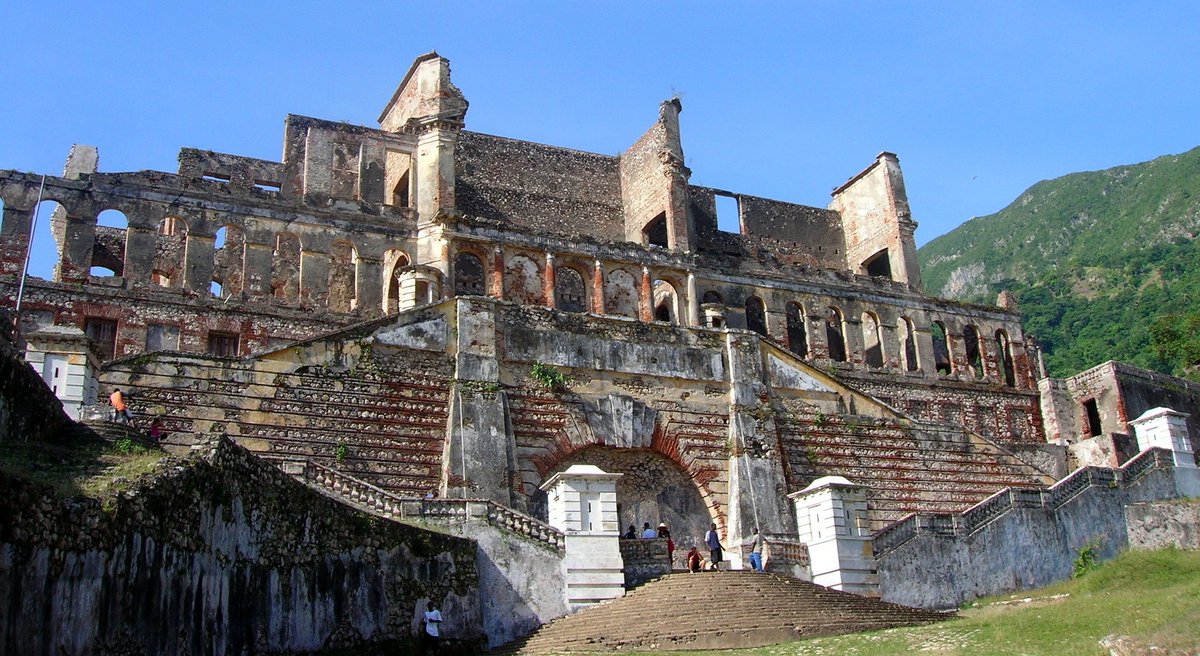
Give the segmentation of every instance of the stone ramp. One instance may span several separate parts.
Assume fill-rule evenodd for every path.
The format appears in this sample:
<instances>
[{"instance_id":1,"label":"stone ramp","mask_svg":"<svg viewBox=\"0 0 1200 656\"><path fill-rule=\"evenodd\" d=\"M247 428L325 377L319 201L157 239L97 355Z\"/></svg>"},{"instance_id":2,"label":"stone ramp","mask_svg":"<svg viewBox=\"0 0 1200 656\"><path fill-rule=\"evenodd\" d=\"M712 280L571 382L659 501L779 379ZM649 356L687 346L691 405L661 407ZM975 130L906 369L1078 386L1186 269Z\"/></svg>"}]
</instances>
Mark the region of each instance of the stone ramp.
<instances>
[{"instance_id":1,"label":"stone ramp","mask_svg":"<svg viewBox=\"0 0 1200 656\"><path fill-rule=\"evenodd\" d=\"M550 622L529 636L488 653L507 656L555 654L588 651L661 651L755 647L803 638L930 623L950 619L953 615L897 605L774 574L738 571L728 572L677 573L652 581L620 598Z\"/></svg>"}]
</instances>

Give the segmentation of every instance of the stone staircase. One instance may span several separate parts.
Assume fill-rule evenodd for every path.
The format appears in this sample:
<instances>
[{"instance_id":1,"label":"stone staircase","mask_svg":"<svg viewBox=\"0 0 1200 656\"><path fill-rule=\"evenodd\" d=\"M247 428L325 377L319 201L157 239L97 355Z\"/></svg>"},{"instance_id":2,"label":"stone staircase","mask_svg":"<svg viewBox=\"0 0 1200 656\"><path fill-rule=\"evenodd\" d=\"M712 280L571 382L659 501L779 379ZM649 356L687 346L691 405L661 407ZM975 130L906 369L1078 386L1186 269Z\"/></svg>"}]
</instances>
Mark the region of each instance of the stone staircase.
<instances>
[{"instance_id":1,"label":"stone staircase","mask_svg":"<svg viewBox=\"0 0 1200 656\"><path fill-rule=\"evenodd\" d=\"M643 585L623 597L550 622L532 634L489 653L508 655L533 655L591 651L661 651L755 647L804 638L931 623L950 618L954 615L900 606L782 576L741 571L672 574Z\"/></svg>"},{"instance_id":2,"label":"stone staircase","mask_svg":"<svg viewBox=\"0 0 1200 656\"><path fill-rule=\"evenodd\" d=\"M339 471L311 461L302 463L287 463L282 468L315 489L361 510L389 519L413 523L425 523L458 528L460 533L469 534L468 525L472 522L484 522L496 528L513 533L561 552L565 549L563 533L538 520L492 501L481 499L443 499L399 496Z\"/></svg>"},{"instance_id":3,"label":"stone staircase","mask_svg":"<svg viewBox=\"0 0 1200 656\"><path fill-rule=\"evenodd\" d=\"M795 418L781 421L784 443L789 452L793 472L811 472L810 476L837 474L870 488L876 529L914 512L936 513L962 511L1005 488L1029 488L1052 484L1052 479L993 442L958 429L928 425L921 426L919 439L899 426L880 426L865 422L861 427L851 427L840 421L823 424L808 418Z\"/></svg>"},{"instance_id":4,"label":"stone staircase","mask_svg":"<svg viewBox=\"0 0 1200 656\"><path fill-rule=\"evenodd\" d=\"M103 419L92 418L79 422L70 422L59 431L58 438L66 443L77 443L89 441L102 441L110 444L115 444L121 440L127 439L134 444L149 449L157 449L161 446L150 439L147 433L137 427Z\"/></svg>"}]
</instances>

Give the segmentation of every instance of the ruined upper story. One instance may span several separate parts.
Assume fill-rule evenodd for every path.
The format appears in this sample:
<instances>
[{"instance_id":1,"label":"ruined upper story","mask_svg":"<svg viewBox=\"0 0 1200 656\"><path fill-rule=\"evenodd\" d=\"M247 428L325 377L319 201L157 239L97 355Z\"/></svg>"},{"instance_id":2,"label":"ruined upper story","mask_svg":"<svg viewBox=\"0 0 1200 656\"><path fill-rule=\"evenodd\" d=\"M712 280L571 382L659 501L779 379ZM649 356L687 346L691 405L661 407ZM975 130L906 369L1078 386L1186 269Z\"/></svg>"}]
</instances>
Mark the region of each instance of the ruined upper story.
<instances>
[{"instance_id":1,"label":"ruined upper story","mask_svg":"<svg viewBox=\"0 0 1200 656\"><path fill-rule=\"evenodd\" d=\"M214 349L211 333L235 340L232 353L311 335L316 324L339 325L456 295L481 294L532 305L688 325L747 328L774 337L803 356L871 371L916 372L1032 387L1019 316L1012 309L966 306L921 295L911 218L897 157L885 152L834 191L828 208L806 206L691 185L681 140L679 100L663 101L650 128L617 156L596 154L466 131L467 101L450 80L449 61L431 52L416 59L372 128L299 116L287 116L280 163L189 148L180 151L178 172L100 173L94 148L75 148L61 177L48 177L0 171L0 202L4 203L0 272L11 277L22 270L30 221L39 196L59 204L50 221L59 252L53 282L82 285L87 299L73 314L60 312L48 295L41 301L54 322L83 324L91 314L117 305L174 303L174 317L139 320L138 313L113 310L119 355L160 344L149 335L176 330L180 347ZM720 196L735 200L739 233L721 231L716 216ZM124 228L98 225L97 218L105 209L122 212ZM236 312L221 324L204 327L213 314ZM307 321L304 332L293 331L298 313Z\"/></svg>"}]
</instances>

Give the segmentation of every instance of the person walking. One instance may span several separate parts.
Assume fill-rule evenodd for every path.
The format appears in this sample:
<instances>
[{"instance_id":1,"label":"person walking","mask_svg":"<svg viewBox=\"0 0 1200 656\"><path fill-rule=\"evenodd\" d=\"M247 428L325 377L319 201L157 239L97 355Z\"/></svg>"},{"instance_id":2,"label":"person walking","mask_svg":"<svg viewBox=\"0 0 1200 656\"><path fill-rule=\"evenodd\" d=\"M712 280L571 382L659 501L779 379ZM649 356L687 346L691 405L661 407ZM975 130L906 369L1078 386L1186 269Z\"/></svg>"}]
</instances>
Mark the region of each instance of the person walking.
<instances>
[{"instance_id":1,"label":"person walking","mask_svg":"<svg viewBox=\"0 0 1200 656\"><path fill-rule=\"evenodd\" d=\"M115 421L128 425L132 419L132 414L128 408L121 391L118 387L110 396L110 403L113 408L113 416Z\"/></svg>"},{"instance_id":2,"label":"person walking","mask_svg":"<svg viewBox=\"0 0 1200 656\"><path fill-rule=\"evenodd\" d=\"M664 523L659 523L657 530L658 538L667 540L667 545L668 559L672 564L673 569L673 555L675 548L668 526Z\"/></svg>"},{"instance_id":3,"label":"person walking","mask_svg":"<svg viewBox=\"0 0 1200 656\"><path fill-rule=\"evenodd\" d=\"M710 557L711 569L714 571L720 571L720 564L723 559L723 551L720 542L715 523L710 523L710 529L705 535L704 541L710 552Z\"/></svg>"},{"instance_id":4,"label":"person walking","mask_svg":"<svg viewBox=\"0 0 1200 656\"><path fill-rule=\"evenodd\" d=\"M438 654L440 649L440 625L443 620L440 612L435 606L433 600L427 601L427 609L424 615L424 621L425 630L424 634L425 650L425 654Z\"/></svg>"},{"instance_id":5,"label":"person walking","mask_svg":"<svg viewBox=\"0 0 1200 656\"><path fill-rule=\"evenodd\" d=\"M762 554L764 542L763 536L760 533L758 527L754 527L752 537L746 544L751 545L751 552L749 556L749 561L752 568L755 572L763 572L762 559Z\"/></svg>"}]
</instances>

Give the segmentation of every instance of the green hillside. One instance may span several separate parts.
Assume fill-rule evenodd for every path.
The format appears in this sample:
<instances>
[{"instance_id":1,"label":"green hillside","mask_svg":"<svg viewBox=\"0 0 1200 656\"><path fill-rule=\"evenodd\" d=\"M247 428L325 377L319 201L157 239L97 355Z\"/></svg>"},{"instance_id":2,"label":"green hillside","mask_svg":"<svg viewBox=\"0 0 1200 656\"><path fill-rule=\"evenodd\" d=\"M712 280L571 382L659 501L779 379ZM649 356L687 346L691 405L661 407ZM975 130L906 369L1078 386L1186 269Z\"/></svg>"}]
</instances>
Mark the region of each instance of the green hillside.
<instances>
[{"instance_id":1,"label":"green hillside","mask_svg":"<svg viewBox=\"0 0 1200 656\"><path fill-rule=\"evenodd\" d=\"M1094 172L1077 173L1037 183L1006 208L990 216L975 218L918 250L926 293L991 304L1000 290L1008 289L1017 295L1027 330L1042 342L1050 375L1065 376L1112 358L1178 375L1186 374L1179 352L1189 350L1174 343L1155 351L1150 328L1157 319L1159 340L1187 338L1186 332L1168 328L1189 325L1184 316L1197 311L1196 299L1200 297L1200 247L1194 238L1200 233L1200 151L1200 147L1183 154L1161 157L1149 162Z\"/></svg>"}]
</instances>

